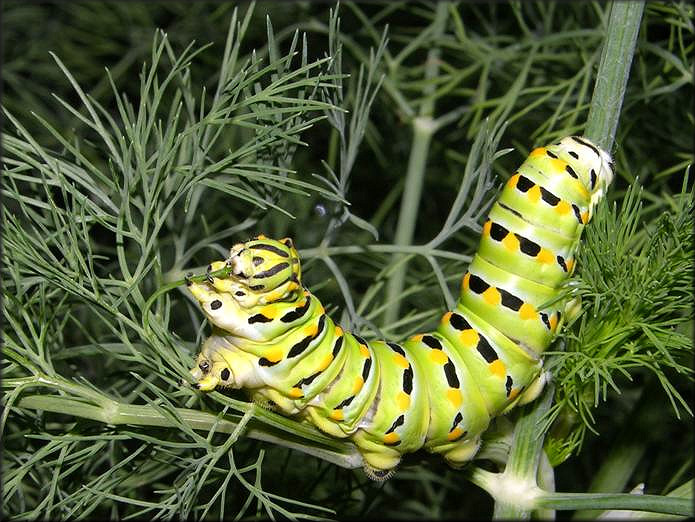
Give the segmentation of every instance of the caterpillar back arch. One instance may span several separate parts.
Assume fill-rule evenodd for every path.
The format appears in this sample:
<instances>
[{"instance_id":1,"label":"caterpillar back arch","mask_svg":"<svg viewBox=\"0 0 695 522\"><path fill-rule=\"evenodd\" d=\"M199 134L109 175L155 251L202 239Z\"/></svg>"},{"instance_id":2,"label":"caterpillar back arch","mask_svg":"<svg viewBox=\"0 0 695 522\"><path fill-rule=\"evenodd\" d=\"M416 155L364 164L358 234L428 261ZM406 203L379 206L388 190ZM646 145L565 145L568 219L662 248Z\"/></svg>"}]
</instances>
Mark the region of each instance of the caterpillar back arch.
<instances>
[{"instance_id":1,"label":"caterpillar back arch","mask_svg":"<svg viewBox=\"0 0 695 522\"><path fill-rule=\"evenodd\" d=\"M301 285L301 262L291 239L274 240L262 236L233 246L227 259L211 263L208 272L229 268L228 278L209 277L205 282L188 282L188 287L215 330L204 343L192 373L199 389L206 391L219 387L246 388L255 400L274 403L282 413L306 419L331 436L351 439L361 451L368 476L377 480L388 478L404 454L423 449L442 455L451 465L460 466L475 456L490 419L538 396L546 379L541 358L561 324L567 303L556 299L575 268L575 253L583 229L613 178L613 167L609 155L585 138L567 137L556 143L535 149L508 181L485 222L479 248L463 278L459 300L453 310L446 312L435 330L413 336L403 342L369 341L342 329L325 312L319 300Z\"/></svg>"}]
</instances>

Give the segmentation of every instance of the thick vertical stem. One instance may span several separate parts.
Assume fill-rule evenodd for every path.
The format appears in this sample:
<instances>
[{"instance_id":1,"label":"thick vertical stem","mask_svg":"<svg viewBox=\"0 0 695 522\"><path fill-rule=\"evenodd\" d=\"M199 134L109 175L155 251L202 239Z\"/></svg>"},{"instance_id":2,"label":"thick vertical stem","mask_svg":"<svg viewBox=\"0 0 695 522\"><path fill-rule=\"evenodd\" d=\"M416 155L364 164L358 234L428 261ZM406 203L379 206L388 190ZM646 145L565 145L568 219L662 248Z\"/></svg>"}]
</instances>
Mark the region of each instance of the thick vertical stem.
<instances>
[{"instance_id":1,"label":"thick vertical stem","mask_svg":"<svg viewBox=\"0 0 695 522\"><path fill-rule=\"evenodd\" d=\"M398 245L411 245L415 229L425 173L425 169L432 135L435 129L433 122L434 104L434 83L426 82L424 93L426 97L421 106L418 116L413 119L413 139L394 243ZM386 302L391 304L385 309L384 324L390 324L398 318L400 306L399 299L404 287L407 263L404 262L395 268L388 281L386 293ZM432 41L437 42L444 32L449 12L449 2L439 2L436 7L433 29ZM439 73L439 63L440 49L435 46L428 52L424 75L426 80L433 80ZM393 256L397 260L399 256Z\"/></svg>"},{"instance_id":2,"label":"thick vertical stem","mask_svg":"<svg viewBox=\"0 0 695 522\"><path fill-rule=\"evenodd\" d=\"M610 150L613 144L632 62L644 6L643 1L628 1L624 2L612 2L610 6L605 39L585 131L586 136L606 150Z\"/></svg>"},{"instance_id":3,"label":"thick vertical stem","mask_svg":"<svg viewBox=\"0 0 695 522\"><path fill-rule=\"evenodd\" d=\"M644 2L613 2L609 7L609 15L599 68L586 128L585 135L607 150L611 149L613 143L638 34ZM530 492L531 502L519 502L504 494L495 496L494 516L498 519L505 518L526 519L530 517L535 501L533 493L537 491L537 473L539 460L543 447L543 435L534 432L537 428L538 422L551 406L551 391L547 390L535 408L525 408L517 424L508 462L504 472L499 477L499 482L505 486L501 491L518 488L524 491Z\"/></svg>"}]
</instances>

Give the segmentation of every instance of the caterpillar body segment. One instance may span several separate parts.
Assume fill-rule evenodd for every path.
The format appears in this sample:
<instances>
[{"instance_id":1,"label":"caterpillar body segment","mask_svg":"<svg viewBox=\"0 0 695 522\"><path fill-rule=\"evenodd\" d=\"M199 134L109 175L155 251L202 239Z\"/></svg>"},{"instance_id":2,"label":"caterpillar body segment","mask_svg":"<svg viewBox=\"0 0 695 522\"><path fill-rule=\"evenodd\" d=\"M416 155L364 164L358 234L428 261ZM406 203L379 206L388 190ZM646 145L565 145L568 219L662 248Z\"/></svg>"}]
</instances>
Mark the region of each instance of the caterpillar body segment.
<instances>
[{"instance_id":1,"label":"caterpillar body segment","mask_svg":"<svg viewBox=\"0 0 695 522\"><path fill-rule=\"evenodd\" d=\"M479 248L462 280L460 297L454 310L445 313L435 331L416 335L401 343L365 340L344 330L327 316L319 300L301 285L301 263L291 240L260 237L233 246L228 259L210 264L211 271L228 265L233 275L224 279L209 277L207 282L188 285L214 328L212 336L204 343L192 373L201 391L220 387L248 388L256 401L272 402L281 412L302 418L332 436L351 439L361 451L368 476L380 480L388 477L403 455L421 448L443 455L451 465L460 466L474 456L491 419L521 402L528 402L539 394L547 377L543 371L541 357L562 322L567 304L557 298L575 266L574 256L581 233L614 176L609 155L584 138L568 137L555 144L535 149L510 178L484 224Z\"/></svg>"}]
</instances>

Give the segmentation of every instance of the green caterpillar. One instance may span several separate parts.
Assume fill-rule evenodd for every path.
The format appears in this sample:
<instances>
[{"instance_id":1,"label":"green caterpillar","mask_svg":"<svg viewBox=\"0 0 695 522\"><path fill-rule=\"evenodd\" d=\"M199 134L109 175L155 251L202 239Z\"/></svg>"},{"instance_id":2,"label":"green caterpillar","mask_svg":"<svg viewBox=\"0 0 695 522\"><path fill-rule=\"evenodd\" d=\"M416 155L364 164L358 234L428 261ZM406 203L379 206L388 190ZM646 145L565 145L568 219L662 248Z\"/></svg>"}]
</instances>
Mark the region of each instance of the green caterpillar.
<instances>
[{"instance_id":1,"label":"green caterpillar","mask_svg":"<svg viewBox=\"0 0 695 522\"><path fill-rule=\"evenodd\" d=\"M413 336L402 343L365 340L340 328L326 315L320 301L301 285L301 264L291 239L273 240L262 236L233 246L228 259L210 264L208 273L227 267L229 278L208 277L205 283L186 282L215 330L204 344L192 373L200 390L211 390L218 386L249 389L256 400L275 404L281 412L305 419L332 436L352 439L362 454L367 475L377 480L388 478L404 454L421 449L442 454L449 463L458 467L475 456L490 419L538 396L546 380L541 357L557 330L567 304L556 299L575 266L574 253L594 207L613 179L611 157L585 138L569 137L549 146L535 149L506 185L485 222L479 249L463 279L461 291L455 310L445 313L435 331Z\"/></svg>"}]
</instances>

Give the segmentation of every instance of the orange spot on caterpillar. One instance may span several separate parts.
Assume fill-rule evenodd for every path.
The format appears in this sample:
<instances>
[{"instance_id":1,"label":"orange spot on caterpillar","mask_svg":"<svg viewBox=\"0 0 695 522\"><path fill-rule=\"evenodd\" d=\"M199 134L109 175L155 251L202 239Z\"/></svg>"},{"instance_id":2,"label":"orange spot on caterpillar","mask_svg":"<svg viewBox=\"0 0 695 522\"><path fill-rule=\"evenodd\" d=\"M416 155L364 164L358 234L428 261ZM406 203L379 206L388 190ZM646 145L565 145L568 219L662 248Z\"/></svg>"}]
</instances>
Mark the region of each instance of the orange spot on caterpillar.
<instances>
[{"instance_id":1,"label":"orange spot on caterpillar","mask_svg":"<svg viewBox=\"0 0 695 522\"><path fill-rule=\"evenodd\" d=\"M569 213L571 209L571 208L569 203L565 201L560 201L555 207L555 211L559 214L563 215Z\"/></svg>"},{"instance_id":2,"label":"orange spot on caterpillar","mask_svg":"<svg viewBox=\"0 0 695 522\"><path fill-rule=\"evenodd\" d=\"M326 369L330 364L333 360L333 354L328 352L319 365L318 370L318 371L322 371Z\"/></svg>"},{"instance_id":3,"label":"orange spot on caterpillar","mask_svg":"<svg viewBox=\"0 0 695 522\"><path fill-rule=\"evenodd\" d=\"M336 325L334 331L335 336L338 337L342 336L343 335L343 331L341 327Z\"/></svg>"},{"instance_id":4,"label":"orange spot on caterpillar","mask_svg":"<svg viewBox=\"0 0 695 522\"><path fill-rule=\"evenodd\" d=\"M529 158L532 158L540 156L544 156L546 153L546 148L544 147L539 147L533 150L532 150L530 154L529 153Z\"/></svg>"},{"instance_id":5,"label":"orange spot on caterpillar","mask_svg":"<svg viewBox=\"0 0 695 522\"><path fill-rule=\"evenodd\" d=\"M401 390L396 397L396 402L400 411L403 412L407 410L410 404L410 396Z\"/></svg>"},{"instance_id":6,"label":"orange spot on caterpillar","mask_svg":"<svg viewBox=\"0 0 695 522\"><path fill-rule=\"evenodd\" d=\"M342 421L344 417L342 409L335 409L330 412L329 416L334 420L338 421Z\"/></svg>"},{"instance_id":7,"label":"orange spot on caterpillar","mask_svg":"<svg viewBox=\"0 0 695 522\"><path fill-rule=\"evenodd\" d=\"M552 168L559 172L564 172L566 167L568 164L567 162L561 159L557 158L550 158L549 160L551 164L551 168Z\"/></svg>"},{"instance_id":8,"label":"orange spot on caterpillar","mask_svg":"<svg viewBox=\"0 0 695 522\"><path fill-rule=\"evenodd\" d=\"M434 362L438 364L443 365L447 363L448 359L447 355L441 350L435 349L431 349L429 353L429 358Z\"/></svg>"},{"instance_id":9,"label":"orange spot on caterpillar","mask_svg":"<svg viewBox=\"0 0 695 522\"><path fill-rule=\"evenodd\" d=\"M512 401L519 395L520 389L520 388L513 388L510 393L508 399L510 400L508 401Z\"/></svg>"},{"instance_id":10,"label":"orange spot on caterpillar","mask_svg":"<svg viewBox=\"0 0 695 522\"><path fill-rule=\"evenodd\" d=\"M475 330L471 329L465 329L460 334L460 338L465 347L474 347L478 345L479 339L479 334Z\"/></svg>"},{"instance_id":11,"label":"orange spot on caterpillar","mask_svg":"<svg viewBox=\"0 0 695 522\"><path fill-rule=\"evenodd\" d=\"M489 364L490 371L494 374L503 377L506 375L506 369L504 363L500 359L496 359L496 360Z\"/></svg>"},{"instance_id":12,"label":"orange spot on caterpillar","mask_svg":"<svg viewBox=\"0 0 695 522\"><path fill-rule=\"evenodd\" d=\"M574 257L573 259L566 260L566 264L568 271L568 273L572 273L575 263Z\"/></svg>"},{"instance_id":13,"label":"orange spot on caterpillar","mask_svg":"<svg viewBox=\"0 0 695 522\"><path fill-rule=\"evenodd\" d=\"M525 320L530 319L538 319L538 313L532 305L528 303L523 303L519 310L519 314L521 318Z\"/></svg>"},{"instance_id":14,"label":"orange spot on caterpillar","mask_svg":"<svg viewBox=\"0 0 695 522\"><path fill-rule=\"evenodd\" d=\"M447 434L447 439L450 441L456 440L462 436L463 432L463 431L460 427L456 427L456 428Z\"/></svg>"},{"instance_id":15,"label":"orange spot on caterpillar","mask_svg":"<svg viewBox=\"0 0 695 522\"><path fill-rule=\"evenodd\" d=\"M587 224L589 220L589 216L588 211L586 212L581 213L581 217L582 221L583 224Z\"/></svg>"},{"instance_id":16,"label":"orange spot on caterpillar","mask_svg":"<svg viewBox=\"0 0 695 522\"><path fill-rule=\"evenodd\" d=\"M387 444L392 444L399 441L400 439L399 435L395 432L391 432L391 433L386 434L383 439L383 442Z\"/></svg>"},{"instance_id":17,"label":"orange spot on caterpillar","mask_svg":"<svg viewBox=\"0 0 695 522\"><path fill-rule=\"evenodd\" d=\"M410 340L415 342L419 342L422 340L423 336L423 334L418 334L411 337Z\"/></svg>"},{"instance_id":18,"label":"orange spot on caterpillar","mask_svg":"<svg viewBox=\"0 0 695 522\"><path fill-rule=\"evenodd\" d=\"M355 380L352 391L353 395L357 394L360 391L364 384L364 380L361 376L357 376Z\"/></svg>"},{"instance_id":19,"label":"orange spot on caterpillar","mask_svg":"<svg viewBox=\"0 0 695 522\"><path fill-rule=\"evenodd\" d=\"M409 365L408 360L402 355L394 352L393 356L393 360L395 364L404 368L407 368Z\"/></svg>"},{"instance_id":20,"label":"orange spot on caterpillar","mask_svg":"<svg viewBox=\"0 0 695 522\"><path fill-rule=\"evenodd\" d=\"M502 243L509 251L515 252L519 250L520 243L518 239L515 235L516 234L509 232L502 241Z\"/></svg>"},{"instance_id":21,"label":"orange spot on caterpillar","mask_svg":"<svg viewBox=\"0 0 695 522\"><path fill-rule=\"evenodd\" d=\"M276 348L268 351L264 356L269 361L274 363L278 362L283 359L284 354L282 350L278 348Z\"/></svg>"},{"instance_id":22,"label":"orange spot on caterpillar","mask_svg":"<svg viewBox=\"0 0 695 522\"><path fill-rule=\"evenodd\" d=\"M290 391L289 395L293 398L300 398L304 396L303 392L300 388L296 387L293 387Z\"/></svg>"},{"instance_id":23,"label":"orange spot on caterpillar","mask_svg":"<svg viewBox=\"0 0 695 522\"><path fill-rule=\"evenodd\" d=\"M465 291L469 291L470 272L468 272L463 276L462 286Z\"/></svg>"},{"instance_id":24,"label":"orange spot on caterpillar","mask_svg":"<svg viewBox=\"0 0 695 522\"><path fill-rule=\"evenodd\" d=\"M482 297L488 304L493 305L499 305L501 302L501 294L497 289L493 287L489 287L488 289L483 292Z\"/></svg>"},{"instance_id":25,"label":"orange spot on caterpillar","mask_svg":"<svg viewBox=\"0 0 695 522\"><path fill-rule=\"evenodd\" d=\"M492 224L491 220L487 220L489 221L486 221L483 227L482 235L484 236L488 236L490 235L491 225Z\"/></svg>"},{"instance_id":26,"label":"orange spot on caterpillar","mask_svg":"<svg viewBox=\"0 0 695 522\"><path fill-rule=\"evenodd\" d=\"M552 253L548 250L544 248L542 248L536 256L536 258L539 262L547 264L555 263L555 259Z\"/></svg>"},{"instance_id":27,"label":"orange spot on caterpillar","mask_svg":"<svg viewBox=\"0 0 695 522\"><path fill-rule=\"evenodd\" d=\"M541 196L541 192L540 187L539 185L534 185L534 186L530 188L527 192L527 194L529 198L532 202L536 203L540 200Z\"/></svg>"},{"instance_id":28,"label":"orange spot on caterpillar","mask_svg":"<svg viewBox=\"0 0 695 522\"><path fill-rule=\"evenodd\" d=\"M260 313L261 313L265 316L273 320L277 312L277 305L273 304L269 304L261 308Z\"/></svg>"},{"instance_id":29,"label":"orange spot on caterpillar","mask_svg":"<svg viewBox=\"0 0 695 522\"><path fill-rule=\"evenodd\" d=\"M458 408L462 402L462 396L460 390L453 388L449 388L446 393L447 399L451 402L453 406Z\"/></svg>"},{"instance_id":30,"label":"orange spot on caterpillar","mask_svg":"<svg viewBox=\"0 0 695 522\"><path fill-rule=\"evenodd\" d=\"M360 344L359 347L360 352L364 358L370 358L370 353L366 345Z\"/></svg>"},{"instance_id":31,"label":"orange spot on caterpillar","mask_svg":"<svg viewBox=\"0 0 695 522\"><path fill-rule=\"evenodd\" d=\"M508 181L506 186L512 189L516 188L517 183L520 176L520 174L519 173L515 173Z\"/></svg>"},{"instance_id":32,"label":"orange spot on caterpillar","mask_svg":"<svg viewBox=\"0 0 695 522\"><path fill-rule=\"evenodd\" d=\"M318 323L314 323L309 325L304 328L303 332L305 336L310 336L312 337L316 335L318 331Z\"/></svg>"},{"instance_id":33,"label":"orange spot on caterpillar","mask_svg":"<svg viewBox=\"0 0 695 522\"><path fill-rule=\"evenodd\" d=\"M449 323L453 312L449 311L444 314L441 321L443 323Z\"/></svg>"},{"instance_id":34,"label":"orange spot on caterpillar","mask_svg":"<svg viewBox=\"0 0 695 522\"><path fill-rule=\"evenodd\" d=\"M553 330L554 332L557 327L558 323L558 318L557 313L553 313L550 318L549 320L551 327L552 332Z\"/></svg>"}]
</instances>

